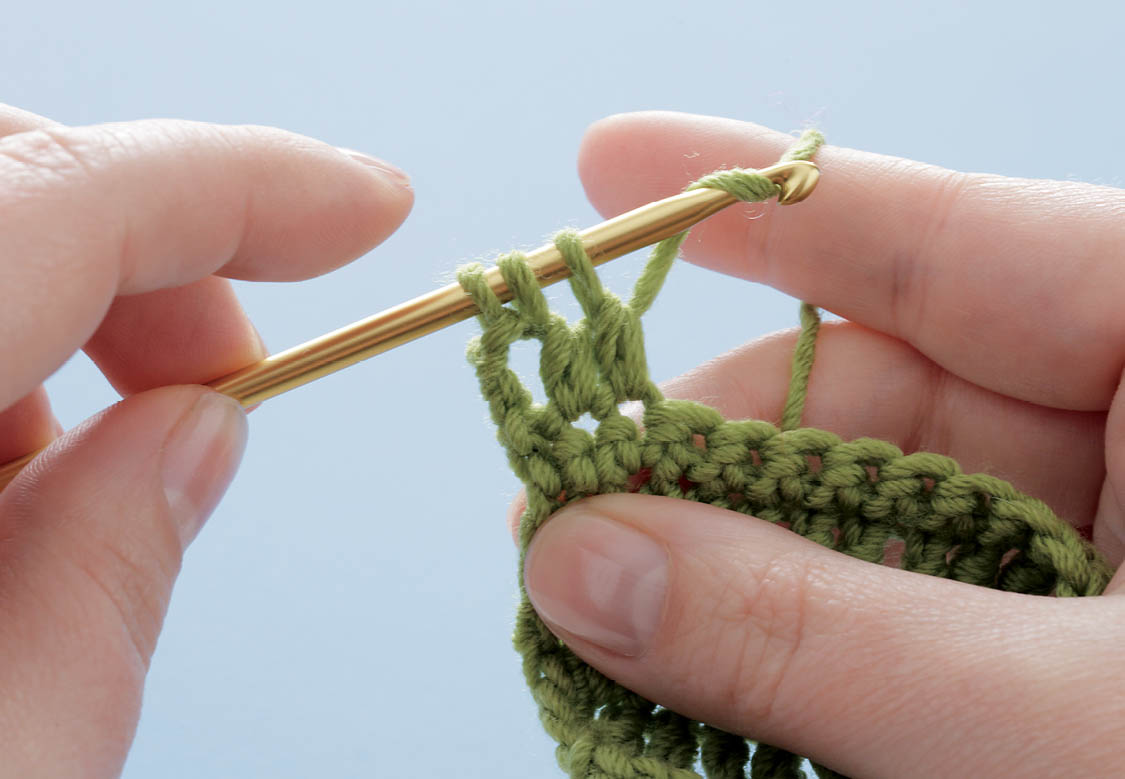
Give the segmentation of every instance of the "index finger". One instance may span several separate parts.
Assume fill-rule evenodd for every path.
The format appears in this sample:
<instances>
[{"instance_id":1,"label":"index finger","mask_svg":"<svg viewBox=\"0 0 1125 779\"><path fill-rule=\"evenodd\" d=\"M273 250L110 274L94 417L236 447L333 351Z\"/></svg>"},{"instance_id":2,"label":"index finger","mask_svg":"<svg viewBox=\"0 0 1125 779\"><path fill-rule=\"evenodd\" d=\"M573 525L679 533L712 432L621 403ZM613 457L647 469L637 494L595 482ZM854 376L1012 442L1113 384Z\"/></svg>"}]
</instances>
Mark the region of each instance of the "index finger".
<instances>
[{"instance_id":1,"label":"index finger","mask_svg":"<svg viewBox=\"0 0 1125 779\"><path fill-rule=\"evenodd\" d=\"M405 218L413 199L400 174L311 139L267 128L225 127L185 122L151 121L81 128L48 127L0 139L0 366L0 409L27 393L92 336L115 297L187 285L214 274L261 280L290 280L321 274L359 256L387 237Z\"/></svg>"},{"instance_id":2,"label":"index finger","mask_svg":"<svg viewBox=\"0 0 1125 779\"><path fill-rule=\"evenodd\" d=\"M683 247L688 260L737 276L763 282L857 322L905 340L950 372L988 389L1039 404L1075 410L1106 410L1119 383L1125 353L1125 269L1118 260L1125 236L1125 192L1074 182L1049 182L960 173L912 161L827 146L815 158L823 173L817 191L799 207L767 208L765 218L748 220L745 209L731 208L697 227ZM775 161L792 141L790 136L738 121L674 113L654 112L615 116L592 125L583 142L579 167L590 201L606 216L676 192L697 178L719 167L762 167Z\"/></svg>"}]
</instances>

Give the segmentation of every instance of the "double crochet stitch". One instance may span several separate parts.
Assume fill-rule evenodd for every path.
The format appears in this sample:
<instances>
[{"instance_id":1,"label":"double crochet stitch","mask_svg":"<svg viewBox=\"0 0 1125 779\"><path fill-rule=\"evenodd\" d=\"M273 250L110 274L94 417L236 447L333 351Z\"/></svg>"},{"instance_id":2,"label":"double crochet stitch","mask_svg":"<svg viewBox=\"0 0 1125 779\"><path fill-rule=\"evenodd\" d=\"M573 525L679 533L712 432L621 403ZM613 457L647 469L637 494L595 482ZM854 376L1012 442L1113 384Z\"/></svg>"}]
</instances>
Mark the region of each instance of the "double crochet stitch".
<instances>
[{"instance_id":1,"label":"double crochet stitch","mask_svg":"<svg viewBox=\"0 0 1125 779\"><path fill-rule=\"evenodd\" d=\"M936 453L905 453L890 443L866 438L847 442L827 431L799 427L820 320L814 307L803 303L789 395L779 427L762 420L725 421L717 411L698 403L664 398L648 374L640 318L652 304L687 233L657 244L627 304L603 288L576 233L563 231L554 240L572 273L570 281L585 317L573 326L551 310L523 255L515 251L497 260L514 301L503 305L487 285L480 265L463 267L458 280L480 309L482 332L467 349L512 468L526 488L527 506L520 522L520 601L514 639L545 730L558 742L557 762L569 776L584 779L688 779L703 776L719 779L780 777L803 777L802 758L759 742L752 750L745 738L693 721L642 698L586 665L549 631L530 605L522 579L524 558L531 538L556 509L593 494L637 492L703 502L778 524L836 551L881 564L889 543L902 543L902 569L1020 593L1062 596L1099 595L1112 573L1097 553L1042 502L1021 493L1005 481L983 474L963 474L954 460ZM691 186L722 189L749 203L778 196L778 186L750 169L719 170ZM540 376L548 401L539 406L508 365L511 346L522 338L540 341ZM808 159L824 140L811 130L782 159ZM639 400L644 406L642 427L619 412L619 403ZM587 413L598 423L593 434L574 423ZM827 767L812 766L821 779L840 776Z\"/></svg>"}]
</instances>

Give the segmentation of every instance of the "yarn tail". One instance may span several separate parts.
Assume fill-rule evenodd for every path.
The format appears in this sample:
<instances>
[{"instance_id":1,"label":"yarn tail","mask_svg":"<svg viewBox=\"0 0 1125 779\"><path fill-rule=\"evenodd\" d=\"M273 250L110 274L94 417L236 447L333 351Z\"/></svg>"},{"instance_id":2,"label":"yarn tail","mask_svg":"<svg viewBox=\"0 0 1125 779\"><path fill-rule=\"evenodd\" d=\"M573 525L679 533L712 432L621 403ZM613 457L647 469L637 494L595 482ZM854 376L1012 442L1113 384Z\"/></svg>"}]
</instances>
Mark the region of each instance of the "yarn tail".
<instances>
[{"instance_id":1,"label":"yarn tail","mask_svg":"<svg viewBox=\"0 0 1125 779\"><path fill-rule=\"evenodd\" d=\"M792 430L801 426L811 372L814 360L816 342L821 320L817 308L811 304L802 302L800 309L801 330L794 351L792 363L790 384L780 424L781 430Z\"/></svg>"}]
</instances>

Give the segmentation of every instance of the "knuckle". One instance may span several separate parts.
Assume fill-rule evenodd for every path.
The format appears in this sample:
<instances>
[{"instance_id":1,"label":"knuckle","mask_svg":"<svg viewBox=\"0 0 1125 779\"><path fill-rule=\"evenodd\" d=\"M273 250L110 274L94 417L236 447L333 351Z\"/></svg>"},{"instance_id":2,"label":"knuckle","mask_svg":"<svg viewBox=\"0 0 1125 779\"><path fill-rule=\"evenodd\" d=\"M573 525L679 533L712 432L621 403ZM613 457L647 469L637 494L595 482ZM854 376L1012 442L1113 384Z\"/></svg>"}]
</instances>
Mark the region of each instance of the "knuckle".
<instances>
[{"instance_id":1,"label":"knuckle","mask_svg":"<svg viewBox=\"0 0 1125 779\"><path fill-rule=\"evenodd\" d=\"M69 563L92 588L83 589L102 602L102 608L108 608L110 621L119 621L128 649L147 670L163 622L172 585L179 571L183 548L175 528L169 520L147 526L144 533L124 533L111 538L99 538L93 543L74 550L69 555Z\"/></svg>"},{"instance_id":2,"label":"knuckle","mask_svg":"<svg viewBox=\"0 0 1125 779\"><path fill-rule=\"evenodd\" d=\"M88 128L47 127L0 139L0 215L13 222L24 218L35 224L49 216L56 219L65 214L67 229L42 236L38 245L45 255L53 248L68 264L68 271L85 273L103 294L110 292L115 281L129 277L139 259L130 253L132 210L120 207L132 191L128 166L143 155L145 129L135 126L145 123L126 123Z\"/></svg>"},{"instance_id":3,"label":"knuckle","mask_svg":"<svg viewBox=\"0 0 1125 779\"><path fill-rule=\"evenodd\" d=\"M147 120L76 128L59 125L23 132L0 139L0 161L9 173L23 178L25 183L55 184L60 181L69 184L84 180L100 183L104 174L111 174L114 169L142 157L147 147L182 149L192 144L191 123L163 120Z\"/></svg>"},{"instance_id":4,"label":"knuckle","mask_svg":"<svg viewBox=\"0 0 1125 779\"><path fill-rule=\"evenodd\" d=\"M934 247L944 246L955 232L950 227L957 222L957 209L966 201L966 191L973 187L974 175L953 170L903 161L912 172L927 181L923 212L927 215L920 228L913 233L914 238L907 251L896 253L890 266L889 283L890 314L894 333L909 338L922 331L932 315L932 271L920 258L935 254Z\"/></svg>"},{"instance_id":5,"label":"knuckle","mask_svg":"<svg viewBox=\"0 0 1125 779\"><path fill-rule=\"evenodd\" d=\"M35 220L38 215L65 210L69 230L43 237L43 243L71 247L77 242L95 242L83 255L97 257L104 255L95 249L105 241L119 240L122 219L109 208L110 199L99 193L101 170L111 163L113 153L105 134L62 127L51 127L20 133L0 140L0 211L6 221Z\"/></svg>"},{"instance_id":6,"label":"knuckle","mask_svg":"<svg viewBox=\"0 0 1125 779\"><path fill-rule=\"evenodd\" d=\"M794 695L789 690L789 681L801 660L802 648L805 643L815 570L805 554L779 554L759 568L737 572L721 589L710 612L698 623L707 635L699 645L709 648L696 656L690 682L695 689L705 688L708 699L735 721L759 726L779 716L779 708L787 708Z\"/></svg>"},{"instance_id":7,"label":"knuckle","mask_svg":"<svg viewBox=\"0 0 1125 779\"><path fill-rule=\"evenodd\" d=\"M806 558L798 554L783 554L769 560L758 577L751 577L751 587L744 589L740 604L742 613L741 650L732 668L729 706L737 715L760 722L770 720L781 701L784 687L799 657L804 638L810 594L810 566Z\"/></svg>"},{"instance_id":8,"label":"knuckle","mask_svg":"<svg viewBox=\"0 0 1125 779\"><path fill-rule=\"evenodd\" d=\"M68 128L56 128L52 127L25 132L10 137L0 144L0 155L9 171L25 184L37 181L54 183L59 180L70 180L90 177L98 167L97 159L102 150L94 135L75 131Z\"/></svg>"}]
</instances>

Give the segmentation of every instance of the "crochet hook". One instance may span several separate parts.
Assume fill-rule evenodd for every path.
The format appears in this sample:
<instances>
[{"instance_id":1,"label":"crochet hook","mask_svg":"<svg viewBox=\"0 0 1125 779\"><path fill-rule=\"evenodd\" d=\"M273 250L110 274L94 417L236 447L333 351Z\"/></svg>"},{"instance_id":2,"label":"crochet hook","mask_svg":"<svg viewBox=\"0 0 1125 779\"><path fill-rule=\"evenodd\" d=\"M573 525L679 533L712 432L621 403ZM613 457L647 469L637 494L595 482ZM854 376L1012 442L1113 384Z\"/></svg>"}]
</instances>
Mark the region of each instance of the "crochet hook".
<instances>
[{"instance_id":1,"label":"crochet hook","mask_svg":"<svg viewBox=\"0 0 1125 779\"><path fill-rule=\"evenodd\" d=\"M455 282L297 346L277 353L206 385L236 399L246 408L477 314L477 307ZM578 233L593 264L598 265L677 234L738 201L724 191L703 188L692 190L641 206ZM800 160L783 162L757 171L779 186L778 202L784 205L800 202L812 192L819 178L819 169L811 162ZM525 254L541 286L551 285L571 275L555 245L549 244ZM39 451L0 466L0 487L1 491ZM512 297L497 267L486 272L487 282L501 301L508 302Z\"/></svg>"}]
</instances>

